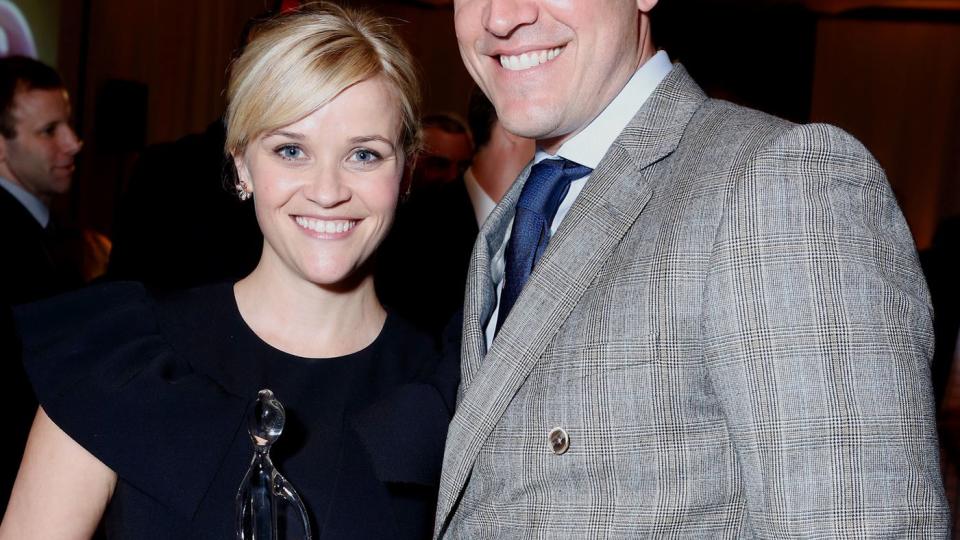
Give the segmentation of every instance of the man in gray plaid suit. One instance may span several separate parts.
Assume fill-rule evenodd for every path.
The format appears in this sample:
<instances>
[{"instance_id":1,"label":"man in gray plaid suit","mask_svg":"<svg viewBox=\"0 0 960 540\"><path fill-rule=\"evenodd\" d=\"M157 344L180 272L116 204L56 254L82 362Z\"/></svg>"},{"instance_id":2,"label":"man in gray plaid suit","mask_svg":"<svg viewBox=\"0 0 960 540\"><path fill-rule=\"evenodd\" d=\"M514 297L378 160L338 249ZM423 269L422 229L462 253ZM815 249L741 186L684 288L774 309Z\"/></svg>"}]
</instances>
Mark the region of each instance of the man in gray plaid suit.
<instances>
[{"instance_id":1,"label":"man in gray plaid suit","mask_svg":"<svg viewBox=\"0 0 960 540\"><path fill-rule=\"evenodd\" d=\"M435 534L447 538L578 538L675 537L696 538L942 538L948 534L948 512L940 480L929 370L933 339L928 295L909 232L881 168L856 140L830 125L798 125L707 97L684 70L652 47L649 14L657 0L455 0L456 31L465 65L494 104L506 129L538 140L538 154L485 223L473 252L464 305L461 388L446 447Z\"/></svg>"}]
</instances>

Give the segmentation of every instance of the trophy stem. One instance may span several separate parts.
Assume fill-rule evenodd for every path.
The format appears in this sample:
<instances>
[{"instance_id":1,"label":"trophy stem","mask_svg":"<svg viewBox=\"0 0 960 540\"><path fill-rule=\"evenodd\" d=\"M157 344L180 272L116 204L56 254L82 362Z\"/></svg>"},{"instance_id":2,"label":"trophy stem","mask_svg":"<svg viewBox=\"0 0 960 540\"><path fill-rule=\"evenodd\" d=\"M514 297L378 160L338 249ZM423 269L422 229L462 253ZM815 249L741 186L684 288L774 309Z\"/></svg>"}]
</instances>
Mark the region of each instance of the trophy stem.
<instances>
[{"instance_id":1,"label":"trophy stem","mask_svg":"<svg viewBox=\"0 0 960 540\"><path fill-rule=\"evenodd\" d=\"M270 449L282 432L285 421L285 414L283 406L270 390L261 390L248 415L248 431L254 447L254 456L237 492L236 501L236 531L238 540L277 540L277 518L280 511L278 502L283 501L295 507L303 524L304 540L312 540L312 535L309 514L305 505L290 482L286 480L274 466L270 457Z\"/></svg>"},{"instance_id":2,"label":"trophy stem","mask_svg":"<svg viewBox=\"0 0 960 540\"><path fill-rule=\"evenodd\" d=\"M252 462L245 476L237 495L237 540L277 540L277 524L276 505L274 500L272 476L275 470L267 453L255 452Z\"/></svg>"}]
</instances>

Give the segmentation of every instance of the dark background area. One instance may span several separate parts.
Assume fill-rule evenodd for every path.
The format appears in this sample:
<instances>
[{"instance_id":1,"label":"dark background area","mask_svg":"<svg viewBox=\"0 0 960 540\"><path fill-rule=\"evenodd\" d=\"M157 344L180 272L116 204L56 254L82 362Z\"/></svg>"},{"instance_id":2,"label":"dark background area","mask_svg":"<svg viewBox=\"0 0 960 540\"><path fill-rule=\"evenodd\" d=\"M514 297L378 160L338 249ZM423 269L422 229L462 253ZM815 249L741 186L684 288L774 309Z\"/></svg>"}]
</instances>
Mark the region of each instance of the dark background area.
<instances>
[{"instance_id":1,"label":"dark background area","mask_svg":"<svg viewBox=\"0 0 960 540\"><path fill-rule=\"evenodd\" d=\"M960 4L954 0L823 1L775 0L686 0L660 2L654 12L654 31L658 45L683 64L711 95L755 107L795 121L824 121L842 126L863 141L886 169L920 248L929 246L937 224L944 216L960 214ZM58 209L79 224L111 235L116 202L123 192L132 166L143 145L175 140L184 135L203 131L223 111L226 71L246 19L274 6L273 0L61 0L58 63L74 98L78 131L87 143L78 163L77 182L70 199ZM374 9L394 19L419 60L425 83L425 111L464 112L471 81L461 64L454 33L452 2L445 0L353 0L342 3Z\"/></svg>"}]
</instances>

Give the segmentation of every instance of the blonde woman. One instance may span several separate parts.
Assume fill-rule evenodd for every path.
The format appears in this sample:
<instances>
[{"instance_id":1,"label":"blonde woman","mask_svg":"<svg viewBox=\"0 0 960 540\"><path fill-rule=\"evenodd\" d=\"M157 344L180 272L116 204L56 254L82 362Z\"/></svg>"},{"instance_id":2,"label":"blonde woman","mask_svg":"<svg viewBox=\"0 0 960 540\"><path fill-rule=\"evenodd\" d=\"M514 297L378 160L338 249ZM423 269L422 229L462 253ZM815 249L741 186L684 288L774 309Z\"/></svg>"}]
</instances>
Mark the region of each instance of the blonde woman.
<instances>
[{"instance_id":1,"label":"blonde woman","mask_svg":"<svg viewBox=\"0 0 960 540\"><path fill-rule=\"evenodd\" d=\"M271 388L287 408L287 426L273 450L274 463L298 490L311 515L315 538L427 538L430 531L449 403L456 386L456 367L435 375L437 365L428 340L385 311L376 297L370 268L373 255L393 221L405 164L417 147L418 88L409 54L382 20L327 4L280 17L264 25L233 66L229 83L226 149L236 169L238 195L252 199L265 242L257 269L239 282L157 297L135 284L106 285L26 309L19 314L25 361L41 403L0 532L0 538L89 538L101 521L107 538L231 538L234 533L234 498L253 452L243 421L249 403L261 388ZM293 513L289 514L280 536L303 537Z\"/></svg>"}]
</instances>

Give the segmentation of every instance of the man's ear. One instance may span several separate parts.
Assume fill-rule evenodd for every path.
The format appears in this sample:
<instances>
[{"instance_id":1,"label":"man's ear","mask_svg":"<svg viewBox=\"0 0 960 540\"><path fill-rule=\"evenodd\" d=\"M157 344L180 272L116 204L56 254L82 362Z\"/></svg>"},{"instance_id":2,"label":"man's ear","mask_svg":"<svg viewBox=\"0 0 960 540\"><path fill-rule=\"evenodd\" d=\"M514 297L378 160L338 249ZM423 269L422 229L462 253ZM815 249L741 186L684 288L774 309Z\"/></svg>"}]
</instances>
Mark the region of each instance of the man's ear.
<instances>
[{"instance_id":1,"label":"man's ear","mask_svg":"<svg viewBox=\"0 0 960 540\"><path fill-rule=\"evenodd\" d=\"M5 136L0 135L0 162L5 164L6 160L7 146L7 140Z\"/></svg>"},{"instance_id":2,"label":"man's ear","mask_svg":"<svg viewBox=\"0 0 960 540\"><path fill-rule=\"evenodd\" d=\"M637 0L637 4L638 10L644 13L649 13L657 4L659 0Z\"/></svg>"}]
</instances>

